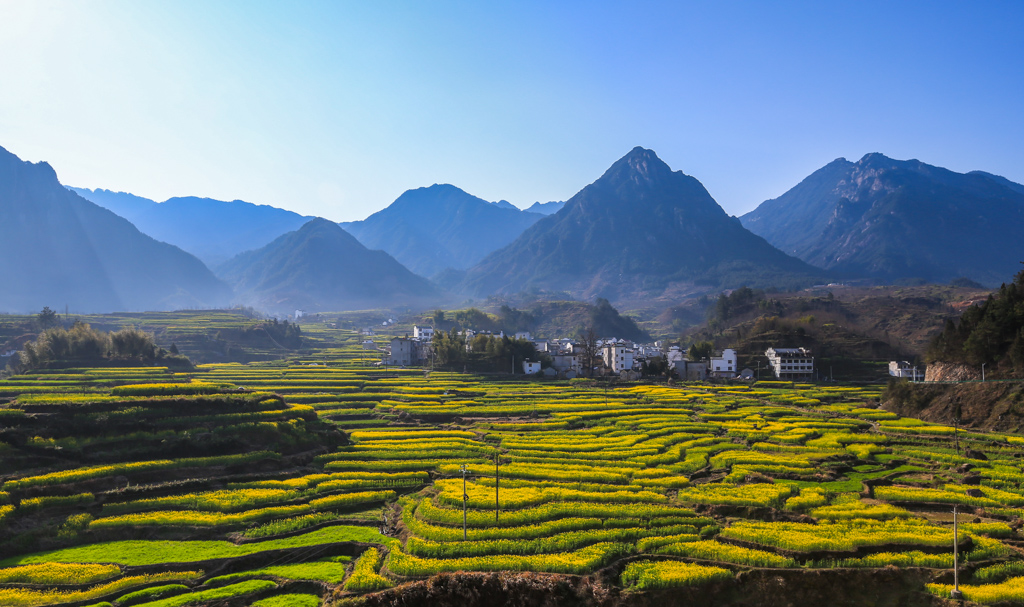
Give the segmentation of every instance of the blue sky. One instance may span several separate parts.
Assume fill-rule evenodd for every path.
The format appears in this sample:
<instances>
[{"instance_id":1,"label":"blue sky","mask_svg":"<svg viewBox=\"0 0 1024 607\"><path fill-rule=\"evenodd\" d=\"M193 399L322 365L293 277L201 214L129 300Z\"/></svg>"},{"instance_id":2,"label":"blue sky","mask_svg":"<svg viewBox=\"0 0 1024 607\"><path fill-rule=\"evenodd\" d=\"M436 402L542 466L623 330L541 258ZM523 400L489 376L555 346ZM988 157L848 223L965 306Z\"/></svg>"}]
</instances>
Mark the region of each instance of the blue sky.
<instances>
[{"instance_id":1,"label":"blue sky","mask_svg":"<svg viewBox=\"0 0 1024 607\"><path fill-rule=\"evenodd\" d=\"M816 169L841 155L852 160L872 151L961 170L983 169L1024 183L1024 2L908 2L205 2L0 0L0 145L27 160L51 162L64 184L127 191L159 200L182 194L248 200L342 221L360 219L388 204L406 189L449 182L487 200L506 199L523 208L535 201L568 199L636 145L652 148L673 168L698 177L729 214L741 214L788 189Z\"/></svg>"}]
</instances>

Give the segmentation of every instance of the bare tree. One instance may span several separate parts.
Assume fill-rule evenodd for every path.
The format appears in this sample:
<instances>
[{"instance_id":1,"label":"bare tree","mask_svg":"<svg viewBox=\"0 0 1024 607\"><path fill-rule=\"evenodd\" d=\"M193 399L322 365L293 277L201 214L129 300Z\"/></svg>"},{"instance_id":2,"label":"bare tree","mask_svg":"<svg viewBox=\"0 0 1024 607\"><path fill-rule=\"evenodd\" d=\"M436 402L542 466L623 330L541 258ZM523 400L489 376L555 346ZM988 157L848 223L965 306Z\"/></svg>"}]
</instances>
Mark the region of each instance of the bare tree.
<instances>
[{"instance_id":1,"label":"bare tree","mask_svg":"<svg viewBox=\"0 0 1024 607\"><path fill-rule=\"evenodd\" d=\"M583 363L586 376L593 377L593 369L598 356L597 335L592 325L581 337L583 349L581 358Z\"/></svg>"}]
</instances>

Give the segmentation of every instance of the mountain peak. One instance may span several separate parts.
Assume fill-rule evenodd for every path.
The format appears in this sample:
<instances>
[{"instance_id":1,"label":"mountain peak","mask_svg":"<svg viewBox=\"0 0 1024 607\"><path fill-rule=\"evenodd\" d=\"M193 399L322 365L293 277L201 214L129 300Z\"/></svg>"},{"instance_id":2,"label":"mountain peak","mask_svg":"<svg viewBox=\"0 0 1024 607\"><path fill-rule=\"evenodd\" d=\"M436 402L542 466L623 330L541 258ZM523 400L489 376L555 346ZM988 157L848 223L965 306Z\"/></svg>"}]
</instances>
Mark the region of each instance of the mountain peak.
<instances>
[{"instance_id":1,"label":"mountain peak","mask_svg":"<svg viewBox=\"0 0 1024 607\"><path fill-rule=\"evenodd\" d=\"M617 182L630 182L637 185L649 185L666 179L673 173L672 169L652 150L637 146L613 164L605 173L599 181L611 180Z\"/></svg>"},{"instance_id":2,"label":"mountain peak","mask_svg":"<svg viewBox=\"0 0 1024 607\"><path fill-rule=\"evenodd\" d=\"M35 178L44 181L57 181L57 176L55 170L47 162L43 161L34 163L30 161L25 161L16 155L0 146L0 167L9 171L15 171L24 170Z\"/></svg>"}]
</instances>

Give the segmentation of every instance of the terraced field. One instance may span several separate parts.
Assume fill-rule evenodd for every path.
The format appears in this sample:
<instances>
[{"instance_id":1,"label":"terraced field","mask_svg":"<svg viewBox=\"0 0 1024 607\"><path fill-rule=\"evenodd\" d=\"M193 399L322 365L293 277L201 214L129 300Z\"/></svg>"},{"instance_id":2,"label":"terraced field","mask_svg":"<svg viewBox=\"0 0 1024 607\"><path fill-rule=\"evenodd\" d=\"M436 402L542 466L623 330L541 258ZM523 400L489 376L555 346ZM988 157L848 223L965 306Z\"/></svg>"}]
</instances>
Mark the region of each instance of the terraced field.
<instances>
[{"instance_id":1,"label":"terraced field","mask_svg":"<svg viewBox=\"0 0 1024 607\"><path fill-rule=\"evenodd\" d=\"M880 389L764 382L753 385L661 385L518 381L424 371L382 372L372 367L355 334L338 332L311 356L273 363L205 365L185 374L157 368L66 369L0 381L0 556L0 605L329 605L448 572L529 572L581 576L609 585L620 600L699 587L724 597L763 571L781 576L908 572L910 603L926 604L950 593L953 563L952 505L959 505L960 585L967 599L981 603L1024 601L1024 563L1020 530L1024 507L1024 437L962 431L899 417L876 408Z\"/></svg>"}]
</instances>

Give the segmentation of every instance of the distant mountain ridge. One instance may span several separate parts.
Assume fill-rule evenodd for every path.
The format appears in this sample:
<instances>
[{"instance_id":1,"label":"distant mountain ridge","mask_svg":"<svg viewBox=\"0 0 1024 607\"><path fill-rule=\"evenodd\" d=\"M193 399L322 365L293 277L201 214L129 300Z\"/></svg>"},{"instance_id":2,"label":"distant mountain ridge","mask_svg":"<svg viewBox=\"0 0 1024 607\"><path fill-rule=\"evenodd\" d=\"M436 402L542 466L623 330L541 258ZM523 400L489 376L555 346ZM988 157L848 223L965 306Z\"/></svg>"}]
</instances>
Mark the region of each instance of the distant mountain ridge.
<instances>
[{"instance_id":1,"label":"distant mountain ridge","mask_svg":"<svg viewBox=\"0 0 1024 607\"><path fill-rule=\"evenodd\" d=\"M466 269L492 251L512 241L531 225L543 217L539 214L522 211L505 201L490 203L449 184L435 184L431 186L406 191L389 206L361 221L342 223L343 227L368 248L384 250L411 270L423 276L434 276L446 268Z\"/></svg>"},{"instance_id":2,"label":"distant mountain ridge","mask_svg":"<svg viewBox=\"0 0 1024 607\"><path fill-rule=\"evenodd\" d=\"M50 164L26 162L0 147L0 229L7 252L0 268L0 310L15 312L37 312L44 306L62 309L66 305L76 312L166 310L193 307L223 306L231 303L232 293L200 260L172 245L159 242L141 232L127 220L83 198L62 186Z\"/></svg>"},{"instance_id":3,"label":"distant mountain ridge","mask_svg":"<svg viewBox=\"0 0 1024 607\"><path fill-rule=\"evenodd\" d=\"M822 272L786 255L741 226L738 219L728 216L697 179L670 168L653 151L638 147L612 165L599 179L569 199L561 210L535 223L510 245L496 251L467 271L461 285L466 292L481 296L493 293L512 293L536 289L568 292L586 297L604 296L614 300L636 292L660 293L672 284L683 283L722 287L779 283L806 283L822 276Z\"/></svg>"},{"instance_id":4,"label":"distant mountain ridge","mask_svg":"<svg viewBox=\"0 0 1024 607\"><path fill-rule=\"evenodd\" d=\"M218 274L234 286L241 302L275 312L291 312L298 308L308 311L333 311L400 306L418 307L432 305L441 299L441 292L426 279L414 274L385 252L369 250L337 224L325 219L315 218L296 230L283 235L258 250L244 252L217 268Z\"/></svg>"},{"instance_id":5,"label":"distant mountain ridge","mask_svg":"<svg viewBox=\"0 0 1024 607\"><path fill-rule=\"evenodd\" d=\"M144 233L158 240L175 245L197 256L212 267L224 262L241 252L262 247L284 233L297 229L311 218L293 212L266 205L259 205L239 200L227 201L194 197L174 197L160 203L132 194L101 189L69 188L85 198L127 219Z\"/></svg>"},{"instance_id":6,"label":"distant mountain ridge","mask_svg":"<svg viewBox=\"0 0 1024 607\"><path fill-rule=\"evenodd\" d=\"M871 277L886 282L914 279L941 283L963 276L993 287L1015 272L1024 255L1024 186L981 171L962 174L914 160L900 161L875 153L853 162L840 158L819 169L781 196L765 202L741 218L744 225L784 251L818 267L849 276Z\"/></svg>"},{"instance_id":7,"label":"distant mountain ridge","mask_svg":"<svg viewBox=\"0 0 1024 607\"><path fill-rule=\"evenodd\" d=\"M545 215L550 215L555 213L565 206L565 201L553 201L542 203L538 201L534 203L524 211L528 212L537 213Z\"/></svg>"}]
</instances>

